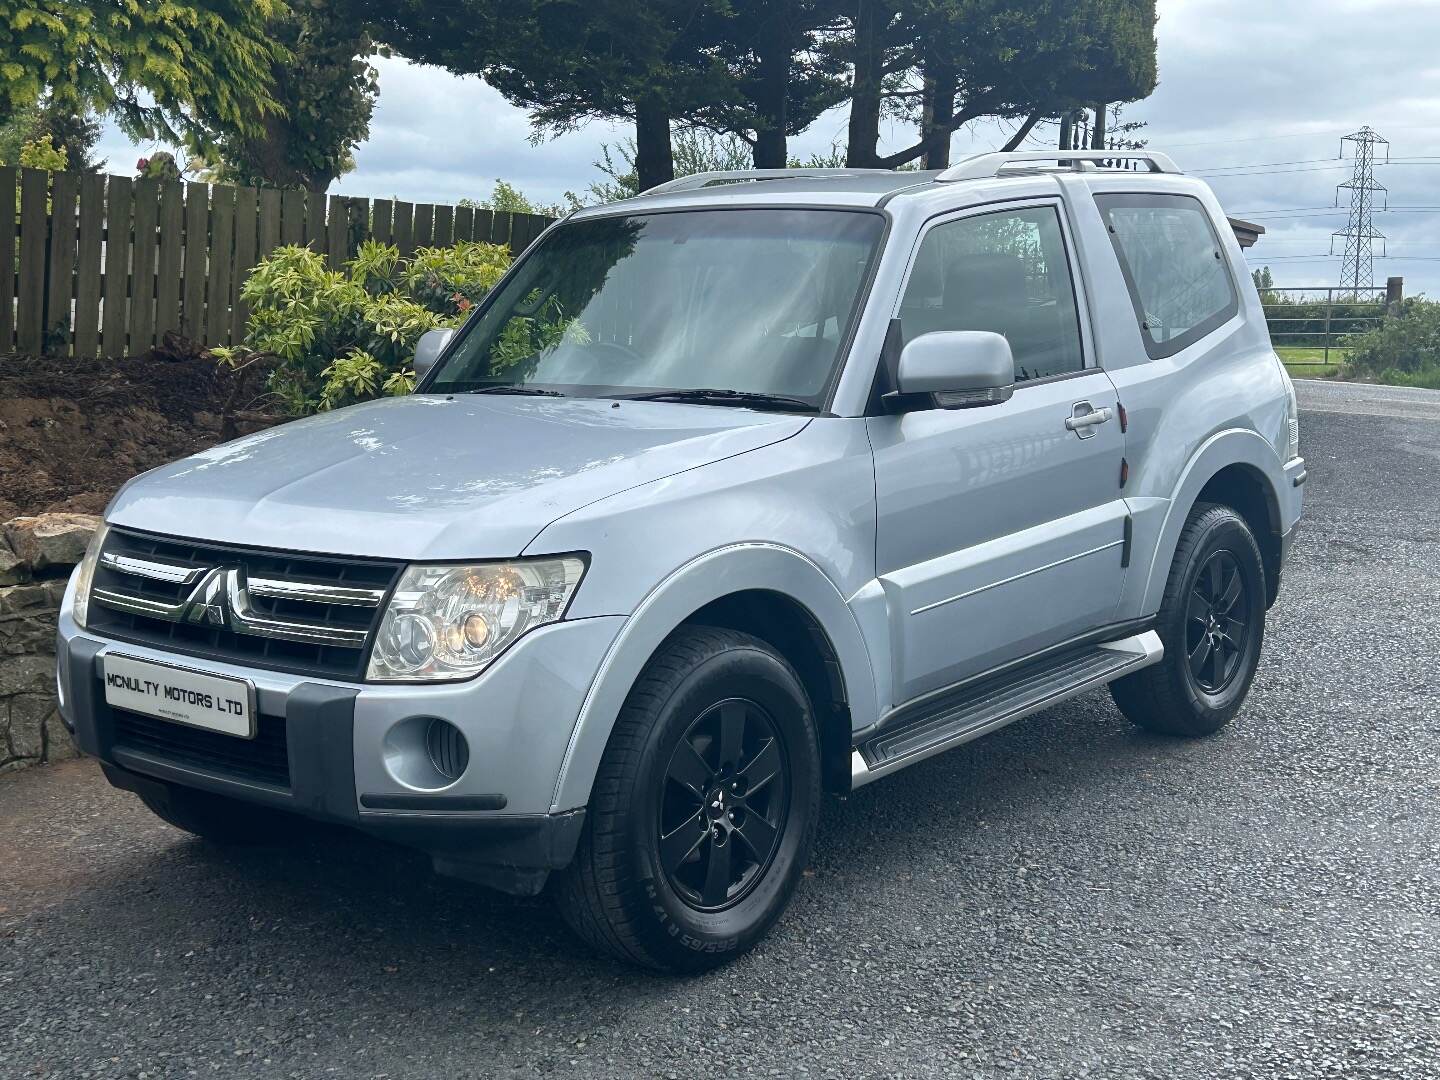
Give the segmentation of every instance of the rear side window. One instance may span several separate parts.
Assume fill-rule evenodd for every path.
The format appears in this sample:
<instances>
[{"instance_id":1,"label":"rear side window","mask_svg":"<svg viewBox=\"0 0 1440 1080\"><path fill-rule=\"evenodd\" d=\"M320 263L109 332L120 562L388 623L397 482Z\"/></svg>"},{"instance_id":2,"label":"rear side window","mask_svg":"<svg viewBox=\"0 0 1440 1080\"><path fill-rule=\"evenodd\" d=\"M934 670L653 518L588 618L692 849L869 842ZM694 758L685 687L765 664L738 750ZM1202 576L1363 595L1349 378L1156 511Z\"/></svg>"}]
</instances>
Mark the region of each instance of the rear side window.
<instances>
[{"instance_id":1,"label":"rear side window","mask_svg":"<svg viewBox=\"0 0 1440 1080\"><path fill-rule=\"evenodd\" d=\"M1149 356L1156 358L1170 356L1212 332L1237 313L1238 297L1222 248L1203 204L1190 196L1125 194L1096 196L1128 285Z\"/></svg>"}]
</instances>

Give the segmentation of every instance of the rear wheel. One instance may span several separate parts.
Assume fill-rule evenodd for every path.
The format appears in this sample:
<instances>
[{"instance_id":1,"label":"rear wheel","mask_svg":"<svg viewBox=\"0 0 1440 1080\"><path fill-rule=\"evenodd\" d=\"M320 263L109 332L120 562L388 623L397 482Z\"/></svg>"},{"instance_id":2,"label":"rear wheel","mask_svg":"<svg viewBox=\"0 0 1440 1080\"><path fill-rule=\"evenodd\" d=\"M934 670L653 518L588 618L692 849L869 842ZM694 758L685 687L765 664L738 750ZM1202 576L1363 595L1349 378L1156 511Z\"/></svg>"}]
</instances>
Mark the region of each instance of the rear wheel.
<instances>
[{"instance_id":1,"label":"rear wheel","mask_svg":"<svg viewBox=\"0 0 1440 1080\"><path fill-rule=\"evenodd\" d=\"M151 811L170 825L214 843L228 845L259 845L280 843L296 835L300 822L291 815L201 791L166 784L163 788L141 792L139 797Z\"/></svg>"},{"instance_id":2,"label":"rear wheel","mask_svg":"<svg viewBox=\"0 0 1440 1080\"><path fill-rule=\"evenodd\" d=\"M570 925L591 944L629 962L672 972L697 971L723 963L753 946L784 910L809 855L820 799L818 743L809 701L794 669L765 642L737 631L699 627L677 631L652 660L627 699L601 763L578 852L559 882L559 907Z\"/></svg>"},{"instance_id":3,"label":"rear wheel","mask_svg":"<svg viewBox=\"0 0 1440 1080\"><path fill-rule=\"evenodd\" d=\"M1127 718L1146 729L1166 734L1194 736L1212 733L1227 725L1242 705L1259 663L1264 627L1266 590L1263 565L1257 543L1244 519L1229 506L1201 503L1194 506L1180 538L1156 625L1166 651L1162 662L1110 684L1113 698Z\"/></svg>"}]
</instances>

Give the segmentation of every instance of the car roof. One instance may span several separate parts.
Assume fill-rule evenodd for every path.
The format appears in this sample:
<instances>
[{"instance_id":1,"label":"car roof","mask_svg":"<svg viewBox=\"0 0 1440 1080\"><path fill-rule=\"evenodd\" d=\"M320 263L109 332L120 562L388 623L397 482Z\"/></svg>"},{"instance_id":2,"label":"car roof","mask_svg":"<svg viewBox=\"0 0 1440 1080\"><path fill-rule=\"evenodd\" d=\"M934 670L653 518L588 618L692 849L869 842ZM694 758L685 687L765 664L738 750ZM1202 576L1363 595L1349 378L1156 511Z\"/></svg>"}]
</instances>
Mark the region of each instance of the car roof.
<instances>
[{"instance_id":1,"label":"car roof","mask_svg":"<svg viewBox=\"0 0 1440 1080\"><path fill-rule=\"evenodd\" d=\"M874 207L896 192L933 183L939 172L877 170L833 175L797 175L732 179L699 186L648 192L626 200L580 211L576 218L625 211L641 212L669 208L725 207L746 204L778 204Z\"/></svg>"},{"instance_id":2,"label":"car roof","mask_svg":"<svg viewBox=\"0 0 1440 1080\"><path fill-rule=\"evenodd\" d=\"M1104 175L1118 170L1096 166L1114 166L1118 159L1131 159L1149 166L1148 171L1126 172L1125 176L1138 177L1180 173L1167 156L1153 152L1079 151L1070 153L1023 151L974 155L945 170L818 169L744 170L703 173L676 179L626 200L576 212L575 219L672 209L722 208L749 205L875 208L897 197L932 195L942 189L957 193L956 181L987 179L991 184L1072 172Z\"/></svg>"}]
</instances>

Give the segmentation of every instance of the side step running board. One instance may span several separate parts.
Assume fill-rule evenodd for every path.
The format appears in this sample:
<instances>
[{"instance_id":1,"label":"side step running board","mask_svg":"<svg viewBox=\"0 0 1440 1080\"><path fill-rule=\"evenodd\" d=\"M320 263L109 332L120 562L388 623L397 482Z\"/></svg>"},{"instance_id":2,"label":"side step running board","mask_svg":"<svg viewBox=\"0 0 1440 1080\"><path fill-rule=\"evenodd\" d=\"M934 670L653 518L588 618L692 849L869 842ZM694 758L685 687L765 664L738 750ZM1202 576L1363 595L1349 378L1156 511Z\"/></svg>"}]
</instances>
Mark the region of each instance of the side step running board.
<instances>
[{"instance_id":1,"label":"side step running board","mask_svg":"<svg viewBox=\"0 0 1440 1080\"><path fill-rule=\"evenodd\" d=\"M938 697L933 708L896 727L883 730L852 750L852 789L967 742L1024 717L1159 661L1164 651L1158 635L1154 630L1087 648L1044 667L1023 669L1006 678L988 679L978 685Z\"/></svg>"}]
</instances>

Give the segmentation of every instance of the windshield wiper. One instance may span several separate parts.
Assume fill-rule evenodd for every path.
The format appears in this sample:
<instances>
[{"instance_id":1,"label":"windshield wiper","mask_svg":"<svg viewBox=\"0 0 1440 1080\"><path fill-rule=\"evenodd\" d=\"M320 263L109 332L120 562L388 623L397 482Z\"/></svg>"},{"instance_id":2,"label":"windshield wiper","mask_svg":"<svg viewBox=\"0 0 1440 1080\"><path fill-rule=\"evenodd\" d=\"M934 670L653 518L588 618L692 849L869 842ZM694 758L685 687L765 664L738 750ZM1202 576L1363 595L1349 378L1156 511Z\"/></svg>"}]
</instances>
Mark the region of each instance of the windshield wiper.
<instances>
[{"instance_id":1,"label":"windshield wiper","mask_svg":"<svg viewBox=\"0 0 1440 1080\"><path fill-rule=\"evenodd\" d=\"M559 391L515 384L496 384L472 389L464 392L471 394L499 394L561 397L567 396Z\"/></svg>"},{"instance_id":2,"label":"windshield wiper","mask_svg":"<svg viewBox=\"0 0 1440 1080\"><path fill-rule=\"evenodd\" d=\"M656 391L623 396L622 400L691 402L705 404L791 411L818 412L818 407L814 403L798 398L766 393L714 388L697 388Z\"/></svg>"}]
</instances>

